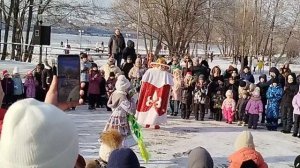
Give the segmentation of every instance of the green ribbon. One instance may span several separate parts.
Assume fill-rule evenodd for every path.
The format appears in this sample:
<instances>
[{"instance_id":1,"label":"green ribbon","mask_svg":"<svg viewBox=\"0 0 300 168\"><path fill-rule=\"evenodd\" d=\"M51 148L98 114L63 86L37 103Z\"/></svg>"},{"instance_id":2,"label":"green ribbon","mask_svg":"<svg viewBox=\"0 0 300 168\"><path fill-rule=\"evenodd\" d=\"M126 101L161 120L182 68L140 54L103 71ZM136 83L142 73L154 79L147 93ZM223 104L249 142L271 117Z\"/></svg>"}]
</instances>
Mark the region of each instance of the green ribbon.
<instances>
[{"instance_id":1,"label":"green ribbon","mask_svg":"<svg viewBox=\"0 0 300 168\"><path fill-rule=\"evenodd\" d=\"M150 155L146 148L146 145L144 143L142 134L142 130L141 126L137 123L136 117L135 119L134 115L129 114L128 116L128 120L131 126L131 129L134 134L135 135L137 139L138 145L140 152L141 156L146 163L149 161Z\"/></svg>"}]
</instances>

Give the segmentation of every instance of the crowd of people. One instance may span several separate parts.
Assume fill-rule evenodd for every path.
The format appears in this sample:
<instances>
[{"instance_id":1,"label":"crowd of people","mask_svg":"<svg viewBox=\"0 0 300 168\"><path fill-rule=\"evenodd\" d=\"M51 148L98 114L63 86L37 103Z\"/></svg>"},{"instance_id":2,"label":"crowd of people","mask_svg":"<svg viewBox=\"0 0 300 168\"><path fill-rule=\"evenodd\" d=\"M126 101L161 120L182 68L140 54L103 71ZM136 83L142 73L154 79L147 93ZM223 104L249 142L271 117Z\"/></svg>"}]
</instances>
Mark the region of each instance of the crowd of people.
<instances>
[{"instance_id":1,"label":"crowd of people","mask_svg":"<svg viewBox=\"0 0 300 168\"><path fill-rule=\"evenodd\" d=\"M134 115L136 101L142 85L142 78L146 71L152 68L152 62L157 59L153 54L149 54L145 57L135 54L134 43L129 40L126 47L120 30L116 30L109 43L109 52L110 56L105 64L100 67L85 53L80 54L81 68L80 75L83 103L88 104L88 109L106 108L112 114L100 138L99 158L86 162L78 153L78 139L75 127L72 121L58 108L49 104L57 105L51 97L53 92L53 85L57 84L55 78L56 68L54 63L51 67L46 59L45 64L38 64L35 69L27 73L22 80L18 67L15 67L11 75L7 70L3 70L0 88L0 106L4 109L8 109L4 120L0 144L0 166L13 167L39 165L38 167L83 167L91 168L108 167L141 167L137 157L131 149L127 138L131 133L128 122L127 115ZM268 131L277 131L279 126L283 126L281 132L300 138L300 76L292 72L287 63L279 69L271 67L268 74L260 74L258 82L247 65L240 72L235 65L230 65L223 73L219 66L210 67L207 61L186 55L182 57L176 56L168 56L158 59L165 64L163 70L171 74L173 78L170 95L169 107L169 115L175 117L179 115L183 120L190 120L192 114L194 119L201 122L208 119L231 124L235 123L242 127L246 126L250 129L257 129L260 125L265 125ZM235 145L236 151L228 158L231 168L248 166L263 168L268 167L262 156L255 149L252 134L248 131L244 131L238 138ZM189 151L189 167L213 167L213 161L209 153L202 146ZM10 143L12 139L19 139L14 144ZM159 125L155 125L155 129L159 129ZM61 130L55 131L58 126ZM42 152L47 150L47 155ZM261 73L261 67L257 68ZM35 134L29 134L32 130ZM16 157L16 151L20 156ZM58 146L55 142L60 142ZM53 116L57 117L54 121Z\"/></svg>"}]
</instances>

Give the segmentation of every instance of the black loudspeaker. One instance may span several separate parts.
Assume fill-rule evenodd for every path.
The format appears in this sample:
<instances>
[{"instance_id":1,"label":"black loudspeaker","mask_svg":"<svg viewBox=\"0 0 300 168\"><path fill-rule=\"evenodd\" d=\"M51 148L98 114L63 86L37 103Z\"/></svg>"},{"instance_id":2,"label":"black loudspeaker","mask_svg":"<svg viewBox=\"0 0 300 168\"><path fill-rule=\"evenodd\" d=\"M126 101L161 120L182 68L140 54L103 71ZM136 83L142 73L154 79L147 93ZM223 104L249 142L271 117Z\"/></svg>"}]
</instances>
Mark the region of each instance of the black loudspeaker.
<instances>
[{"instance_id":1,"label":"black loudspeaker","mask_svg":"<svg viewBox=\"0 0 300 168\"><path fill-rule=\"evenodd\" d=\"M33 44L36 45L50 45L51 33L51 26L36 26L35 25L34 30L33 34L34 32Z\"/></svg>"}]
</instances>

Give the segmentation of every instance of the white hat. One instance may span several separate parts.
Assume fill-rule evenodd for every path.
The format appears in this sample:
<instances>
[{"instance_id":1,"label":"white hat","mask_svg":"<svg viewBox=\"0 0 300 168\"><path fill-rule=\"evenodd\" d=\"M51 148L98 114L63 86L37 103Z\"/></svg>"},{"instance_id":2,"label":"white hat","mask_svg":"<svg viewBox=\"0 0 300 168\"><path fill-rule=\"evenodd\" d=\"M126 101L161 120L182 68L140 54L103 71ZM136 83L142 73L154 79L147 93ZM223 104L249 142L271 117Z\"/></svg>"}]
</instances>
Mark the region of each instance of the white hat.
<instances>
[{"instance_id":1,"label":"white hat","mask_svg":"<svg viewBox=\"0 0 300 168\"><path fill-rule=\"evenodd\" d=\"M14 67L13 74L18 74L19 72L19 67Z\"/></svg>"},{"instance_id":2,"label":"white hat","mask_svg":"<svg viewBox=\"0 0 300 168\"><path fill-rule=\"evenodd\" d=\"M236 151L241 149L245 147L251 148L255 149L255 146L253 141L253 137L250 131L244 131L236 138L235 145L234 144L235 148Z\"/></svg>"},{"instance_id":3,"label":"white hat","mask_svg":"<svg viewBox=\"0 0 300 168\"><path fill-rule=\"evenodd\" d=\"M124 92L130 87L130 83L128 79L123 75L119 75L115 85L117 91L124 91Z\"/></svg>"},{"instance_id":4,"label":"white hat","mask_svg":"<svg viewBox=\"0 0 300 168\"><path fill-rule=\"evenodd\" d=\"M75 125L66 114L55 106L38 101L34 99L25 99L15 103L10 107L5 115L0 143L0 167L15 168L20 167L33 168L61 168L74 167L78 156L78 137Z\"/></svg>"}]
</instances>

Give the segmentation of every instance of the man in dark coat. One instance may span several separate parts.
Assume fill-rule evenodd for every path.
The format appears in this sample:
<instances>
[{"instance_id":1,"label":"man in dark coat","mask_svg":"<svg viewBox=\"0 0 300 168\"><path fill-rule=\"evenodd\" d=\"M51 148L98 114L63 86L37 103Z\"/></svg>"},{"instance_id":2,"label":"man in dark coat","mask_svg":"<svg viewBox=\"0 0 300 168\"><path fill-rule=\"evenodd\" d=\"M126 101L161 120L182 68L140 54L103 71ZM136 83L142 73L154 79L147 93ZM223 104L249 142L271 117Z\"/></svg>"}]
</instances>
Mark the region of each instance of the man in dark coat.
<instances>
[{"instance_id":1,"label":"man in dark coat","mask_svg":"<svg viewBox=\"0 0 300 168\"><path fill-rule=\"evenodd\" d=\"M3 103L3 108L7 109L13 102L14 85L14 83L7 70L4 70L2 73L4 78L1 80L1 84L3 89L4 94Z\"/></svg>"},{"instance_id":2,"label":"man in dark coat","mask_svg":"<svg viewBox=\"0 0 300 168\"><path fill-rule=\"evenodd\" d=\"M132 62L136 62L135 61L137 57L136 53L134 48L135 46L134 42L132 40L128 40L127 43L127 47L123 50L122 55L123 60L124 58L124 62L126 61L128 56L130 56L132 61Z\"/></svg>"},{"instance_id":3,"label":"man in dark coat","mask_svg":"<svg viewBox=\"0 0 300 168\"><path fill-rule=\"evenodd\" d=\"M123 35L121 34L119 29L116 29L114 35L112 35L109 41L108 46L109 55L116 59L117 61L117 66L119 67L121 66L122 54L123 51L125 47L125 41Z\"/></svg>"},{"instance_id":4,"label":"man in dark coat","mask_svg":"<svg viewBox=\"0 0 300 168\"><path fill-rule=\"evenodd\" d=\"M283 96L281 100L281 118L283 126L283 130L280 132L286 133L290 133L293 123L293 110L292 101L294 96L298 93L299 87L299 86L296 81L296 77L295 73L291 73L288 77L287 83L284 88L284 92Z\"/></svg>"}]
</instances>

